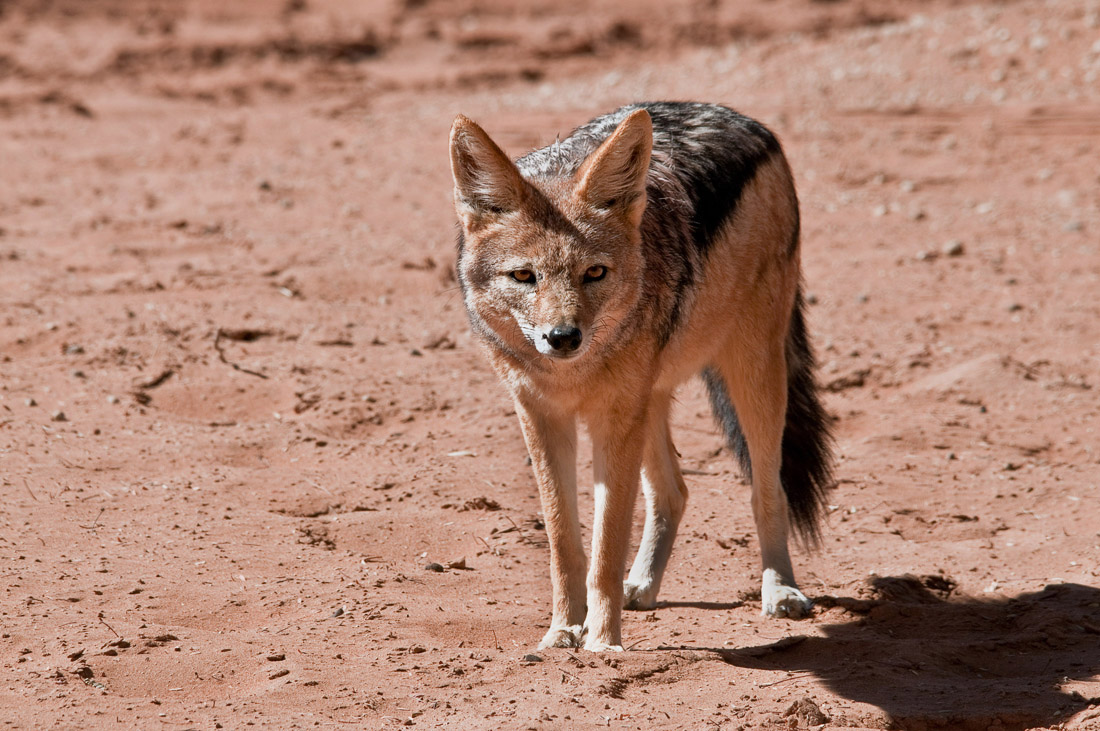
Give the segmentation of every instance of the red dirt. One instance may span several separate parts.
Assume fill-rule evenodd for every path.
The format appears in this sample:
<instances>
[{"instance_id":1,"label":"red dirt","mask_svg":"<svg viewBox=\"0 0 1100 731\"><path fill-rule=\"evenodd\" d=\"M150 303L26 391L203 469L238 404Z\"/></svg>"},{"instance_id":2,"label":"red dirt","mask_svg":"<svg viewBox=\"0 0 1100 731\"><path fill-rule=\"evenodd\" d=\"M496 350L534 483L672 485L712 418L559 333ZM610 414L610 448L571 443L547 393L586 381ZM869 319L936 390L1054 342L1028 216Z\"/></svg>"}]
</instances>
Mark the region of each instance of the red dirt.
<instances>
[{"instance_id":1,"label":"red dirt","mask_svg":"<svg viewBox=\"0 0 1100 731\"><path fill-rule=\"evenodd\" d=\"M28 1L0 3L0 484L3 495L0 718L8 728L289 728L335 727L555 728L1100 728L1100 397L1100 8L1094 0L996 3L777 0L756 4L483 0L378 2ZM685 389L674 424L693 494L657 610L625 614L623 655L534 650L550 618L547 549L533 482L511 406L472 344L451 272L454 250L446 135L455 113L471 115L516 155L624 102L661 97L725 102L770 124L782 137L800 184L811 320L839 438L839 483L823 550L795 558L804 589L819 601L813 618L798 622L760 618L756 547L745 488L711 423L700 387Z\"/></svg>"}]
</instances>

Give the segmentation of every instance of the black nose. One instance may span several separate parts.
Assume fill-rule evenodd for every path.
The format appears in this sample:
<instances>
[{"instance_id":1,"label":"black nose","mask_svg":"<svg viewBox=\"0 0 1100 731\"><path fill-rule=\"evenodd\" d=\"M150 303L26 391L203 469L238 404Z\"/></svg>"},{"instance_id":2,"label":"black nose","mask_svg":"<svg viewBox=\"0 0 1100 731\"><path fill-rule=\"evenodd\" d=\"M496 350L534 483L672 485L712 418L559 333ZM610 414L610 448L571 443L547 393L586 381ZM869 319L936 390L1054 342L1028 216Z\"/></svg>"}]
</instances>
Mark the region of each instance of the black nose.
<instances>
[{"instance_id":1,"label":"black nose","mask_svg":"<svg viewBox=\"0 0 1100 731\"><path fill-rule=\"evenodd\" d=\"M571 326L556 326L545 337L550 345L554 350L567 353L575 350L580 346L582 339L582 333L578 328Z\"/></svg>"}]
</instances>

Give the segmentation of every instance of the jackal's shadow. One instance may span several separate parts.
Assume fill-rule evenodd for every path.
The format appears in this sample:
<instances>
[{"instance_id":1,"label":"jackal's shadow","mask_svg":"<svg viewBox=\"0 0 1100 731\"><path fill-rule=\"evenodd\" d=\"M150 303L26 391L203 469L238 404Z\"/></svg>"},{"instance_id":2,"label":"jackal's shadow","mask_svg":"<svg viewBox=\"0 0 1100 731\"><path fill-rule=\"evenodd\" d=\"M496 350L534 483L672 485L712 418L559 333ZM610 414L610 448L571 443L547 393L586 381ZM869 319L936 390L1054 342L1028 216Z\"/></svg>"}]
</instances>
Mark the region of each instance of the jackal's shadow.
<instances>
[{"instance_id":1,"label":"jackal's shadow","mask_svg":"<svg viewBox=\"0 0 1100 731\"><path fill-rule=\"evenodd\" d=\"M877 706L887 713L896 728L985 729L998 726L1008 731L1055 724L1100 701L1063 686L1074 680L1092 680L1100 671L1100 589L1076 584L1052 584L1040 591L1001 601L949 596L954 587L938 577L919 578L906 576L871 579L869 598L826 597L818 602L824 607L838 606L851 612L852 621L824 626L826 637L807 637L802 641L781 643L772 651L760 647L717 651L727 663L744 667L810 671L839 696Z\"/></svg>"}]
</instances>

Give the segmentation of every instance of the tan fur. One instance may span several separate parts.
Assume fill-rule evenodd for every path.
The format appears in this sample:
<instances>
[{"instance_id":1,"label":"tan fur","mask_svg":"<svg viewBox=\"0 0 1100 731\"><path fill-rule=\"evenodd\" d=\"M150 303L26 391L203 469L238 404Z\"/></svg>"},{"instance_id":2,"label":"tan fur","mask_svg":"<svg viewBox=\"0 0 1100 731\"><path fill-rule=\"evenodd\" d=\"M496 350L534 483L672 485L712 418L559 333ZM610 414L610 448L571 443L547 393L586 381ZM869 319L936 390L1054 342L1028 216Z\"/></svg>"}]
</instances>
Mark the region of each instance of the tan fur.
<instances>
[{"instance_id":1,"label":"tan fur","mask_svg":"<svg viewBox=\"0 0 1100 731\"><path fill-rule=\"evenodd\" d=\"M796 589L787 550L787 505L778 480L787 393L784 343L799 276L798 261L788 250L797 212L787 167L781 156L765 162L742 193L741 202L710 251L686 302L688 315L665 344L654 328L625 321L645 291L665 286L641 261L638 226L645 206L645 170L649 162L651 139L649 114L637 110L586 160L572 180L544 183L538 190L585 233L584 241L546 226L529 208L537 196L518 182L516 168L476 124L460 116L452 129L452 161L456 185L455 200L468 250L462 277L491 284L467 289L467 306L486 322L485 353L513 396L539 488L550 544L554 618L541 646L574 646L583 640L588 650L621 649L621 607L652 607L688 495L668 428L668 409L676 387L709 365L722 371L750 446L754 477L752 505L761 540L766 601L806 600ZM591 563L587 571L576 502L576 419L585 422L593 441L595 500ZM555 358L536 351L529 333L564 323L579 328L587 338L577 358ZM634 502L639 482L644 486L647 518L640 551L623 587ZM535 292L516 286L506 275L536 259L547 273ZM597 263L612 268L606 288L579 284L578 273Z\"/></svg>"}]
</instances>

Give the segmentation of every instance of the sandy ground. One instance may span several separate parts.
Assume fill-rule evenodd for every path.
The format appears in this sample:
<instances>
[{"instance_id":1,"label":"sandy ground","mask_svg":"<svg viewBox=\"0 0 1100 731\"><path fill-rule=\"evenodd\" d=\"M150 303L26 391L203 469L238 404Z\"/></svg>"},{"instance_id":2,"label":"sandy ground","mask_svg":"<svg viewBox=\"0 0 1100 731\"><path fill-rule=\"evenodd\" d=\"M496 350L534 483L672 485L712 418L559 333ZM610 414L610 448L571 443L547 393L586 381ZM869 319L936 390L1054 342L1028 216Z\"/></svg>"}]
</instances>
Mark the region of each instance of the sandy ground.
<instances>
[{"instance_id":1,"label":"sandy ground","mask_svg":"<svg viewBox=\"0 0 1100 731\"><path fill-rule=\"evenodd\" d=\"M1088 0L989 3L774 0L756 3L407 0L0 2L0 626L1 728L713 728L1100 729L1100 2ZM795 557L804 589L818 601L813 618L797 622L761 618L748 491L714 429L699 385L684 389L673 428L693 493L657 610L626 613L622 655L534 649L549 620L548 554L536 493L511 405L471 342L452 272L455 236L445 138L455 113L476 118L515 155L627 101L668 98L722 101L766 122L781 135L800 185L810 318L839 440L838 481L823 549ZM586 518L592 501L587 480L580 494Z\"/></svg>"}]
</instances>

